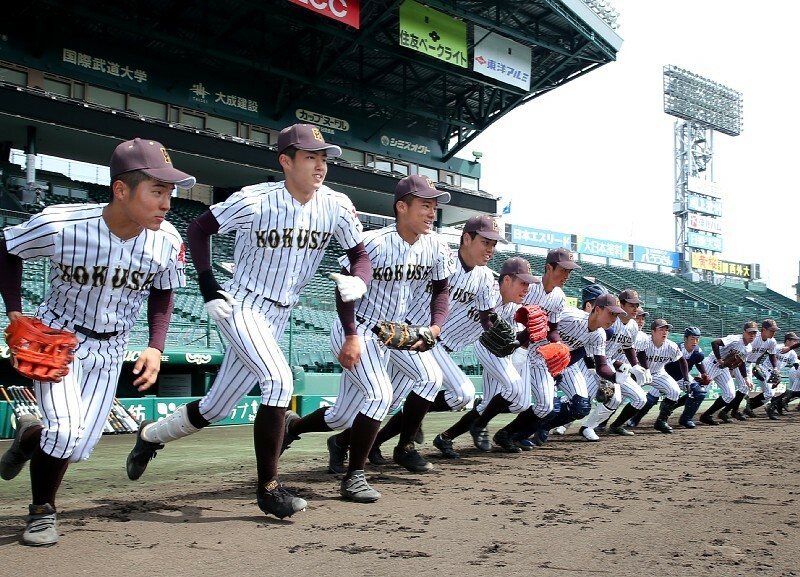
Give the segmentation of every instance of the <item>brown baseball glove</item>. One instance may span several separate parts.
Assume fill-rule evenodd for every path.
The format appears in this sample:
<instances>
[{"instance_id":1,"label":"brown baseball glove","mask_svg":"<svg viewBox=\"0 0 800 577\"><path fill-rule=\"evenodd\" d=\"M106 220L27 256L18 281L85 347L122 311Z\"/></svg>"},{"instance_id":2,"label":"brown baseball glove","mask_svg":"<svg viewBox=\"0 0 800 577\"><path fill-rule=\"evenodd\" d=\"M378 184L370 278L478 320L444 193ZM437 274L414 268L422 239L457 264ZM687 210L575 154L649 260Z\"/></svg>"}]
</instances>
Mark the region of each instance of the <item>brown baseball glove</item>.
<instances>
[{"instance_id":1,"label":"brown baseball glove","mask_svg":"<svg viewBox=\"0 0 800 577\"><path fill-rule=\"evenodd\" d=\"M527 328L531 342L537 342L546 338L549 331L549 327L547 318L547 314L542 308L537 305L523 305L515 312L515 320Z\"/></svg>"},{"instance_id":2,"label":"brown baseball glove","mask_svg":"<svg viewBox=\"0 0 800 577\"><path fill-rule=\"evenodd\" d=\"M421 340L424 344L423 349L427 350L435 346L436 341L429 327L416 325L411 325L385 320L381 320L371 329L384 344L387 348L401 350L408 350Z\"/></svg>"},{"instance_id":3,"label":"brown baseball glove","mask_svg":"<svg viewBox=\"0 0 800 577\"><path fill-rule=\"evenodd\" d=\"M602 403L606 403L614 397L615 391L615 387L614 383L606 380L601 380L596 397L597 402Z\"/></svg>"},{"instance_id":4,"label":"brown baseball glove","mask_svg":"<svg viewBox=\"0 0 800 577\"><path fill-rule=\"evenodd\" d=\"M782 378L780 373L776 371L775 371L773 372L772 372L768 379L769 384L771 384L773 389L777 386L782 382Z\"/></svg>"},{"instance_id":5,"label":"brown baseball glove","mask_svg":"<svg viewBox=\"0 0 800 577\"><path fill-rule=\"evenodd\" d=\"M745 360L745 356L743 352L739 351L731 351L720 361L719 366L723 368L735 369L744 364Z\"/></svg>"},{"instance_id":6,"label":"brown baseball glove","mask_svg":"<svg viewBox=\"0 0 800 577\"><path fill-rule=\"evenodd\" d=\"M72 362L78 342L74 334L64 330L53 329L43 324L39 319L22 316L11 322L5 331L5 339L9 347L11 364L20 374L30 379L47 382L59 382L69 371L68 365Z\"/></svg>"}]
</instances>

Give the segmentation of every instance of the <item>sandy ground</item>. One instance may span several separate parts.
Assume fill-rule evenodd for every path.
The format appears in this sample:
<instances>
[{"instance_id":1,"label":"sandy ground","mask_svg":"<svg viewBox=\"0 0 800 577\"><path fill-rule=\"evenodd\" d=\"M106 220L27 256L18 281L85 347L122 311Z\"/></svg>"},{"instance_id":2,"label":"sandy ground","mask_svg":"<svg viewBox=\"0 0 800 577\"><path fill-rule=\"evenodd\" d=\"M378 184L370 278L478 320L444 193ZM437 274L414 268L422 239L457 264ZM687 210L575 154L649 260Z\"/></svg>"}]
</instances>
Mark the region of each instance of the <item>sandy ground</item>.
<instances>
[{"instance_id":1,"label":"sandy ground","mask_svg":"<svg viewBox=\"0 0 800 577\"><path fill-rule=\"evenodd\" d=\"M0 565L9 576L25 566L69 576L108 576L391 575L534 575L541 577L578 575L663 576L799 575L800 514L797 484L800 412L793 412L776 422L762 417L747 422L662 434L651 428L652 417L636 429L636 437L605 437L593 444L577 435L577 427L539 449L517 455L478 452L468 434L456 443L464 458L444 461L429 442L460 415L432 414L425 420L426 442L420 449L436 466L429 474L412 474L394 465L368 470L370 481L384 496L377 504L357 505L338 497L339 476L326 473L325 434L306 435L283 456L282 482L310 502L307 510L283 521L262 515L255 503L251 427L213 427L163 449L139 482L128 481L123 466L134 439L132 435L105 436L89 461L70 467L59 497L60 544L50 548L30 548L19 544L30 494L27 467L17 479L0 483ZM492 431L508 420L507 415L491 427Z\"/></svg>"}]
</instances>

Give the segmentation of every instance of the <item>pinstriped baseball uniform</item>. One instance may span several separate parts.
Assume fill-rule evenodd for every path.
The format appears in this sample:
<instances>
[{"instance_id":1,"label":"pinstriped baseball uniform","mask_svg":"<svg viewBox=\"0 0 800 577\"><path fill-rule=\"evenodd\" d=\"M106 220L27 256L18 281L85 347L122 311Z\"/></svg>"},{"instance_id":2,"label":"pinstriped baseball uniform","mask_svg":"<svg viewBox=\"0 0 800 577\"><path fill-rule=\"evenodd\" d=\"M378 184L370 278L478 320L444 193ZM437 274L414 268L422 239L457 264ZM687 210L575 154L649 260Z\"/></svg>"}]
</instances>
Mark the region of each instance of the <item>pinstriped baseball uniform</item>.
<instances>
[{"instance_id":1,"label":"pinstriped baseball uniform","mask_svg":"<svg viewBox=\"0 0 800 577\"><path fill-rule=\"evenodd\" d=\"M589 314L574 307L566 307L558 324L558 330L561 337L561 341L569 347L571 351L584 347L587 357L600 356L605 356L606 333L602 326L590 332L588 325ZM583 357L563 371L558 387L565 393L567 399L571 399L576 395L588 399L587 378L589 373Z\"/></svg>"},{"instance_id":2,"label":"pinstriped baseball uniform","mask_svg":"<svg viewBox=\"0 0 800 577\"><path fill-rule=\"evenodd\" d=\"M364 245L372 265L373 275L365 295L357 301L355 311L357 332L361 349L361 360L351 369L344 369L340 381L337 403L327 409L324 416L326 423L331 430L348 429L359 412L380 422L388 413L392 398L392 384L388 369L390 352L370 329L380 320L405 322L416 299L423 298L429 282L447 279L452 274L454 266L452 251L442 237L434 233L421 235L411 246L398 234L395 224L388 227L364 233ZM345 339L344 330L337 318L331 332L331 345L334 355L338 356ZM424 362L431 361L425 368L438 369L429 354L417 354ZM345 254L340 259L341 266L349 268L348 258ZM431 324L429 312L426 324Z\"/></svg>"},{"instance_id":3,"label":"pinstriped baseball uniform","mask_svg":"<svg viewBox=\"0 0 800 577\"><path fill-rule=\"evenodd\" d=\"M27 222L4 229L8 252L24 259L48 258L50 262L49 285L43 302L35 314L46 325L75 332L80 344L67 374L60 383L34 381L36 395L43 417L42 450L53 457L74 462L87 459L100 438L111 408L129 336L151 287L158 289L174 289L185 285L181 239L174 226L164 221L158 231L145 229L136 237L123 241L111 233L102 216L106 204L72 204L50 206ZM76 326L95 333L117 334L101 338L91 338L76 330Z\"/></svg>"},{"instance_id":4,"label":"pinstriped baseball uniform","mask_svg":"<svg viewBox=\"0 0 800 577\"><path fill-rule=\"evenodd\" d=\"M625 323L619 316L611 328L613 333L606 343L606 358L609 365L614 368L613 363L617 361L625 363L629 362L623 350L629 348L637 349L634 345L641 332L636 321L632 319ZM623 400L627 398L635 408L639 409L643 407L646 402L646 393L633 377L629 377L621 384L614 386L619 390L619 394L615 393L614 397L604 404L613 411L620 406ZM590 399L595 397L599 386L600 378L595 374L590 374L590 378L587 382L587 387Z\"/></svg>"},{"instance_id":5,"label":"pinstriped baseball uniform","mask_svg":"<svg viewBox=\"0 0 800 577\"><path fill-rule=\"evenodd\" d=\"M498 394L512 404L507 409L512 413L519 413L527 409L531 404L531 390L527 376L527 352L522 349L515 366L514 357L519 348L514 354L500 358L489 352L479 341L475 346L475 352L483 366L483 400L476 410L482 415L492 398ZM512 301L503 305L498 303L495 312L517 330L523 329L515 320L515 315L520 306Z\"/></svg>"},{"instance_id":6,"label":"pinstriped baseball uniform","mask_svg":"<svg viewBox=\"0 0 800 577\"><path fill-rule=\"evenodd\" d=\"M664 366L668 363L679 360L683 355L679 348L677 343L667 338L661 346L657 346L653 341L652 336L643 351L647 357L648 361L648 367L652 374L653 380L651 385L651 389L655 390L669 399L676 402L680 396L680 389L675 380L664 370Z\"/></svg>"},{"instance_id":7,"label":"pinstriped baseball uniform","mask_svg":"<svg viewBox=\"0 0 800 577\"><path fill-rule=\"evenodd\" d=\"M764 340L760 331L750 345L751 349L745 360L745 370L748 378L752 380L752 372L753 364L760 358L762 354L777 354L780 349L780 347L774 337ZM750 390L744 377L738 369L735 369L734 374L738 391L747 394ZM764 398L768 399L773 396L771 386L767 385L764 389ZM767 356L765 359L764 365L770 372L773 367Z\"/></svg>"},{"instance_id":8,"label":"pinstriped baseball uniform","mask_svg":"<svg viewBox=\"0 0 800 577\"><path fill-rule=\"evenodd\" d=\"M533 411L536 416L543 418L552 412L555 392L555 383L543 357L536 353L537 349L549 341L543 340L537 343L531 343L528 348L527 359L528 366L526 370L533 400ZM542 283L531 284L522 304L526 305L538 305L546 312L549 323L559 323L565 309L566 297L561 287L554 287L550 293L546 292Z\"/></svg>"},{"instance_id":9,"label":"pinstriped baseball uniform","mask_svg":"<svg viewBox=\"0 0 800 577\"><path fill-rule=\"evenodd\" d=\"M261 387L262 405L286 408L291 400L293 378L290 368L278 345L293 306L297 303L301 291L313 277L333 237L346 249L354 248L362 239L362 227L352 203L348 197L325 186L320 187L309 201L303 204L294 199L281 181L248 186L209 209L219 224L219 234L236 231L234 250L235 266L233 276L223 287L239 304L230 316L216 323L230 344L213 385L199 405L201 415L211 423L228 417L236 403L256 385Z\"/></svg>"},{"instance_id":10,"label":"pinstriped baseball uniform","mask_svg":"<svg viewBox=\"0 0 800 577\"><path fill-rule=\"evenodd\" d=\"M778 365L775 369L779 374L785 367L793 367L798 361L798 357L794 348L785 353L781 352L782 348L779 344L775 353ZM769 399L774 396L775 392L769 382L764 382L759 384L765 400ZM761 365L767 376L773 369L773 367L767 356L764 356ZM752 375L752 366L749 373Z\"/></svg>"},{"instance_id":11,"label":"pinstriped baseball uniform","mask_svg":"<svg viewBox=\"0 0 800 577\"><path fill-rule=\"evenodd\" d=\"M706 357L703 362L703 367L704 371L720 388L721 396L727 404L734 399L735 393L734 383L729 369L719 367L716 357L712 354ZM741 334L731 334L721 339L723 344L720 348L720 358L725 359L731 352L738 352L745 355L751 351L751 344L744 344Z\"/></svg>"},{"instance_id":12,"label":"pinstriped baseball uniform","mask_svg":"<svg viewBox=\"0 0 800 577\"><path fill-rule=\"evenodd\" d=\"M475 387L450 355L477 341L483 331L478 312L492 308L495 281L491 270L485 266L478 266L466 271L460 258L456 255L453 259L455 270L448 280L449 300L447 319L442 327L437 346L424 353L405 351L392 351L390 355L390 373L394 390L394 397L390 410L394 411L412 390L422 398L433 401L441 385L445 388L445 400L452 411L459 410L472 402L475 396ZM412 324L426 325L430 323L431 286L429 282L424 298L416 298L409 311L408 318ZM431 357L440 369L441 379L437 384L425 379L425 373L413 370L410 361L421 356ZM411 370L398 370L394 364L406 367Z\"/></svg>"},{"instance_id":13,"label":"pinstriped baseball uniform","mask_svg":"<svg viewBox=\"0 0 800 577\"><path fill-rule=\"evenodd\" d=\"M788 372L789 379L789 383L788 390L795 392L800 392L800 369L797 368L797 363L790 365L789 374Z\"/></svg>"}]
</instances>

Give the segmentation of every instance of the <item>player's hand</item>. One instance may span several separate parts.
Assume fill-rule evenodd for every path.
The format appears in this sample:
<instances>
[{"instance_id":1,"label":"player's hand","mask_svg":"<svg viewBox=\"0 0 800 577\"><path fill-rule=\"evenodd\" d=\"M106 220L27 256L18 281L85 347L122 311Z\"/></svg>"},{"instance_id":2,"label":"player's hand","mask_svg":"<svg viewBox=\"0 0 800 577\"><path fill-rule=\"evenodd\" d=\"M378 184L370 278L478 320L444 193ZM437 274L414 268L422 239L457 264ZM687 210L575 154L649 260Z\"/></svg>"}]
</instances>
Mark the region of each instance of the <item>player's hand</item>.
<instances>
[{"instance_id":1,"label":"player's hand","mask_svg":"<svg viewBox=\"0 0 800 577\"><path fill-rule=\"evenodd\" d=\"M329 273L329 278L335 282L343 302L349 302L354 301L362 297L367 290L367 286L361 278L354 276L347 275L339 273Z\"/></svg>"},{"instance_id":2,"label":"player's hand","mask_svg":"<svg viewBox=\"0 0 800 577\"><path fill-rule=\"evenodd\" d=\"M748 379L746 379L746 383L750 391L752 391L756 388L755 387L753 383L752 380Z\"/></svg>"},{"instance_id":3,"label":"player's hand","mask_svg":"<svg viewBox=\"0 0 800 577\"><path fill-rule=\"evenodd\" d=\"M353 369L360 359L361 353L361 349L359 339L357 335L349 335L345 337L345 341L338 356L338 360L342 367L349 370Z\"/></svg>"},{"instance_id":4,"label":"player's hand","mask_svg":"<svg viewBox=\"0 0 800 577\"><path fill-rule=\"evenodd\" d=\"M427 351L431 348L421 339L412 346L409 350L421 352ZM432 334L434 341L438 338L441 332L441 328L436 325L432 325L428 327Z\"/></svg>"},{"instance_id":5,"label":"player's hand","mask_svg":"<svg viewBox=\"0 0 800 577\"><path fill-rule=\"evenodd\" d=\"M10 321L13 321L23 316L22 312L18 311L10 311L6 313Z\"/></svg>"},{"instance_id":6,"label":"player's hand","mask_svg":"<svg viewBox=\"0 0 800 577\"><path fill-rule=\"evenodd\" d=\"M137 390L141 392L150 388L156 381L160 368L162 352L152 347L149 347L141 352L133 368L133 375L140 375L134 380L133 385Z\"/></svg>"},{"instance_id":7,"label":"player's hand","mask_svg":"<svg viewBox=\"0 0 800 577\"><path fill-rule=\"evenodd\" d=\"M205 307L210 318L216 321L222 320L227 318L231 315L234 306L238 304L230 294L222 290L217 291L221 296L205 303Z\"/></svg>"}]
</instances>

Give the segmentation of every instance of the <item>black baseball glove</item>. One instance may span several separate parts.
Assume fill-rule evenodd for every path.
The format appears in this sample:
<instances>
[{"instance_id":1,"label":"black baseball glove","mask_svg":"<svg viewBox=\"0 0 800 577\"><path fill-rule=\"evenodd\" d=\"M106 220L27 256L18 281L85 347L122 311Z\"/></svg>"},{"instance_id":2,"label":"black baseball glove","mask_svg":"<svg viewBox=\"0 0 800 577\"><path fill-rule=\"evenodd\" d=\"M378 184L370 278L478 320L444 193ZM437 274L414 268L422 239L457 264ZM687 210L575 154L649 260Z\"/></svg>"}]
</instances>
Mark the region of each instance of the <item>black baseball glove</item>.
<instances>
[{"instance_id":1,"label":"black baseball glove","mask_svg":"<svg viewBox=\"0 0 800 577\"><path fill-rule=\"evenodd\" d=\"M767 378L763 368L761 365L755 365L752 369L752 376L762 382L766 382Z\"/></svg>"},{"instance_id":2,"label":"black baseball glove","mask_svg":"<svg viewBox=\"0 0 800 577\"><path fill-rule=\"evenodd\" d=\"M424 341L423 350L427 350L435 346L436 341L429 327L416 325L411 325L385 320L381 320L371 329L384 344L387 348L401 350L406 350L411 349L418 341Z\"/></svg>"},{"instance_id":3,"label":"black baseball glove","mask_svg":"<svg viewBox=\"0 0 800 577\"><path fill-rule=\"evenodd\" d=\"M498 357L504 357L510 355L521 345L517 339L515 330L507 321L495 313L491 313L489 317L493 324L491 329L482 333L479 339L481 344L494 355Z\"/></svg>"},{"instance_id":4,"label":"black baseball glove","mask_svg":"<svg viewBox=\"0 0 800 577\"><path fill-rule=\"evenodd\" d=\"M773 389L777 386L782 382L782 378L780 373L776 371L774 371L770 376L768 379L769 384L771 384Z\"/></svg>"}]
</instances>

